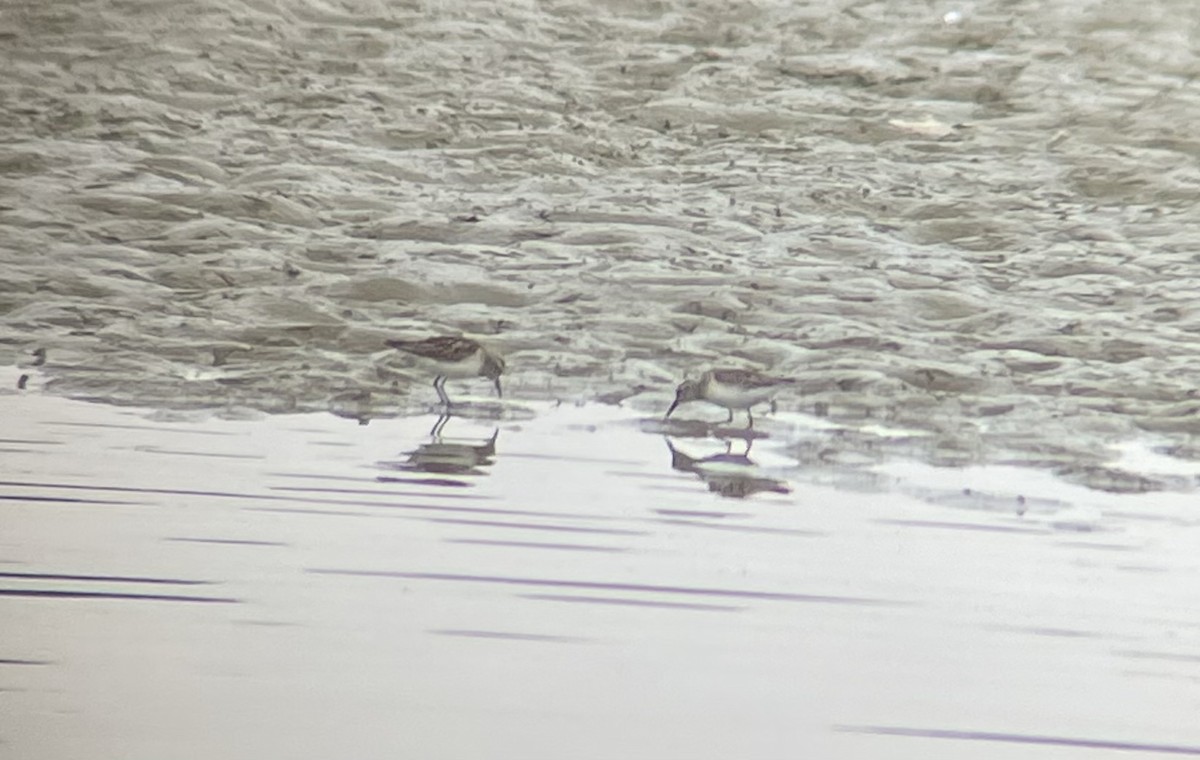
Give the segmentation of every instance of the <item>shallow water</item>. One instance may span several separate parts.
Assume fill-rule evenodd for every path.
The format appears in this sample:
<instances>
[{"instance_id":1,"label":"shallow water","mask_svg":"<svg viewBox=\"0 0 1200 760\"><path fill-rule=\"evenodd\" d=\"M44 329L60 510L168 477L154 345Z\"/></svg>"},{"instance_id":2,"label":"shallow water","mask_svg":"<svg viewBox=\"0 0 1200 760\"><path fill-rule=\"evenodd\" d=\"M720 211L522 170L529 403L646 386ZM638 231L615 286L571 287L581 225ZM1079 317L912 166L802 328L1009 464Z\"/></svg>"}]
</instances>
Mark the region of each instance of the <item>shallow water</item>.
<instances>
[{"instance_id":1,"label":"shallow water","mask_svg":"<svg viewBox=\"0 0 1200 760\"><path fill-rule=\"evenodd\" d=\"M0 208L0 350L10 364L46 347L53 392L126 404L308 411L358 404L367 416L394 414L398 390L428 395L409 366L381 351L384 336L469 331L508 355L512 389L523 399L623 398L657 409L679 378L716 362L764 367L803 381L783 408L821 413L860 432L828 443L834 455L853 460L897 447L876 426L923 430L929 437L899 453L938 464L1008 463L1050 466L1074 481L1122 491L1193 487L1194 481L1119 469L1105 460L1107 443L1155 434L1162 451L1195 460L1200 362L1196 221L1196 17L1189 2L981 2L942 6L907 3L549 3L395 2L68 2L17 4L4 9Z\"/></svg>"},{"instance_id":2,"label":"shallow water","mask_svg":"<svg viewBox=\"0 0 1200 760\"><path fill-rule=\"evenodd\" d=\"M0 397L5 426L0 503L0 696L11 719L0 732L0 755L26 758L397 757L963 757L1095 757L1099 749L1123 750L1122 757L1200 754L1196 608L1197 520L1191 498L1180 494L1114 495L1011 467L932 470L916 463L870 468L891 494L827 486L841 468L798 465L776 434L804 419L766 418L754 441L663 437L658 421L595 405L495 407L482 402L432 435L433 415L357 421L320 413L223 420L203 414L153 412L9 393Z\"/></svg>"},{"instance_id":3,"label":"shallow water","mask_svg":"<svg viewBox=\"0 0 1200 760\"><path fill-rule=\"evenodd\" d=\"M62 0L0 6L0 549L0 715L0 755L25 758L454 757L1071 757L1200 755L1196 597L1200 337L1195 141L1198 18L1190 2L757 3L576 3ZM478 337L506 356L505 400L476 396L487 384L451 383L463 413L439 423L427 375L383 346L385 337L462 332ZM709 423L720 414L695 404L668 425L660 421L676 382L716 363L759 368L800 380L748 437Z\"/></svg>"}]
</instances>

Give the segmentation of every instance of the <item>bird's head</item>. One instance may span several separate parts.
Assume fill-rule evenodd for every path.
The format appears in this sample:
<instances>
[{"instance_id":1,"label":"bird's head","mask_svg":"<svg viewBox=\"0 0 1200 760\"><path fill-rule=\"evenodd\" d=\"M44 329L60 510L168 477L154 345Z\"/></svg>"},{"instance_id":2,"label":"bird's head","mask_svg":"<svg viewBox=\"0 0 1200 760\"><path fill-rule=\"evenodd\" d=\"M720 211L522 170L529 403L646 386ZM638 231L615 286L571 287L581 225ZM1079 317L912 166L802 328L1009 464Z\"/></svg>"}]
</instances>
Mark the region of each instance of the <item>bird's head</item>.
<instances>
[{"instance_id":1,"label":"bird's head","mask_svg":"<svg viewBox=\"0 0 1200 760\"><path fill-rule=\"evenodd\" d=\"M692 380L684 380L677 388L674 400L667 412L664 419L670 416L677 407L681 404L701 398L701 387L699 382Z\"/></svg>"}]
</instances>

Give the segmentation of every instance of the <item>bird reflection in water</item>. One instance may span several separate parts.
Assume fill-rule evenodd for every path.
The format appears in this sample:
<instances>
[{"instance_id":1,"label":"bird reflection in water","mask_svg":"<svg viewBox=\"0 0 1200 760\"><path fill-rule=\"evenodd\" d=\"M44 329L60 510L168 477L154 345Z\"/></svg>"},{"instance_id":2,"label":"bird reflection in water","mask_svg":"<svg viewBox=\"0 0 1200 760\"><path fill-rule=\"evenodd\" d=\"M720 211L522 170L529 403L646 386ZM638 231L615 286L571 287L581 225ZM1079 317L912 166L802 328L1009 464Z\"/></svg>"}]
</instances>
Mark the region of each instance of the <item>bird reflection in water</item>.
<instances>
[{"instance_id":1,"label":"bird reflection in water","mask_svg":"<svg viewBox=\"0 0 1200 760\"><path fill-rule=\"evenodd\" d=\"M792 491L785 481L767 477L763 469L749 457L754 437L745 437L746 448L743 454L732 454L732 439L725 439L726 452L699 458L694 457L678 449L669 437L663 437L671 454L671 467L677 471L694 473L707 485L709 490L722 496L732 498L744 498L762 492L786 494Z\"/></svg>"},{"instance_id":2,"label":"bird reflection in water","mask_svg":"<svg viewBox=\"0 0 1200 760\"><path fill-rule=\"evenodd\" d=\"M489 438L443 438L442 432L451 418L451 414L442 414L430 431L430 441L419 446L407 455L407 459L395 465L395 469L440 474L471 475L487 474L485 469L493 464L499 430L495 428Z\"/></svg>"}]
</instances>

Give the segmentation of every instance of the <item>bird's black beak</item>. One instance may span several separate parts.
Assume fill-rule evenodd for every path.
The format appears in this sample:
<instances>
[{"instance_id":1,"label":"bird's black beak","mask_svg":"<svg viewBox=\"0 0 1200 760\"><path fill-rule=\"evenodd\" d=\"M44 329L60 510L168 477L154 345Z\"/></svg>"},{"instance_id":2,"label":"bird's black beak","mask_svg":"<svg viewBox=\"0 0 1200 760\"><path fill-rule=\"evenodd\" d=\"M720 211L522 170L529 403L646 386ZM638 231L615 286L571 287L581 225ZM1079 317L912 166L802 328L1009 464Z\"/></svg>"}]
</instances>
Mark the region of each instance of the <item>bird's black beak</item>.
<instances>
[{"instance_id":1,"label":"bird's black beak","mask_svg":"<svg viewBox=\"0 0 1200 760\"><path fill-rule=\"evenodd\" d=\"M677 396L664 416L664 419L668 419L679 404L679 400Z\"/></svg>"}]
</instances>

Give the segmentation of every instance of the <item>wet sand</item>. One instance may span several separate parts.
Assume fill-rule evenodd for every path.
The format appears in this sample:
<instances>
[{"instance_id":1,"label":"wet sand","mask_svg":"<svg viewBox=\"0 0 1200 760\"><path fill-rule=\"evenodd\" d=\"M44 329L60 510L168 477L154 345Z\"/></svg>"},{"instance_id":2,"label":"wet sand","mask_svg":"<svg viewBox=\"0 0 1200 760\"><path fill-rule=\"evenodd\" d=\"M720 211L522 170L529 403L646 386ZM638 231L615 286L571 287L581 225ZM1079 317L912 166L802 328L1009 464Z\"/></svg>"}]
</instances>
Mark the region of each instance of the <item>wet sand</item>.
<instances>
[{"instance_id":1,"label":"wet sand","mask_svg":"<svg viewBox=\"0 0 1200 760\"><path fill-rule=\"evenodd\" d=\"M1183 494L1118 495L1086 490L1038 472L1004 468L930 469L916 462L871 469L891 492L822 485L831 471L797 463L780 434L815 421L789 415L765 416L747 458L744 441L664 436L657 420L616 407L476 402L431 438L434 414L358 422L321 413L236 419L132 409L5 392L0 543L0 756L18 758L249 758L670 757L1075 758L1200 755L1196 521L1193 499Z\"/></svg>"},{"instance_id":2,"label":"wet sand","mask_svg":"<svg viewBox=\"0 0 1200 760\"><path fill-rule=\"evenodd\" d=\"M791 2L532 3L295 0L288 3L53 0L4 9L0 124L0 364L17 363L44 347L56 394L161 408L245 407L274 412L322 411L364 394L371 416L392 416L420 376L382 351L384 338L470 333L508 357L514 394L532 400L574 400L643 393L655 404L683 377L725 363L798 377L801 389L780 402L860 430L826 444L843 458L875 457L882 450L938 464L1035 464L1097 488L1131 491L1193 487L1195 482L1114 468L1103 456L1109 443L1154 434L1174 456L1200 460L1200 335L1196 145L1197 22L1191 0L1050 5L1032 0L981 0L967 4ZM870 432L879 424L924 431L909 447Z\"/></svg>"}]
</instances>

